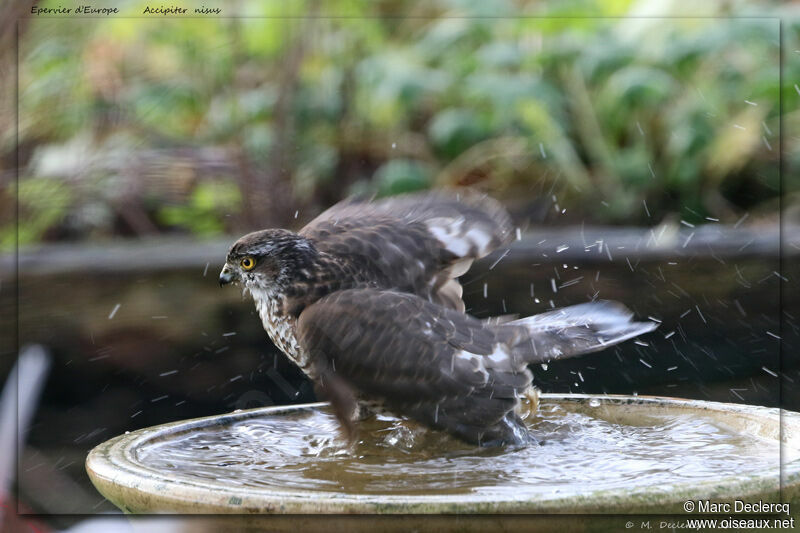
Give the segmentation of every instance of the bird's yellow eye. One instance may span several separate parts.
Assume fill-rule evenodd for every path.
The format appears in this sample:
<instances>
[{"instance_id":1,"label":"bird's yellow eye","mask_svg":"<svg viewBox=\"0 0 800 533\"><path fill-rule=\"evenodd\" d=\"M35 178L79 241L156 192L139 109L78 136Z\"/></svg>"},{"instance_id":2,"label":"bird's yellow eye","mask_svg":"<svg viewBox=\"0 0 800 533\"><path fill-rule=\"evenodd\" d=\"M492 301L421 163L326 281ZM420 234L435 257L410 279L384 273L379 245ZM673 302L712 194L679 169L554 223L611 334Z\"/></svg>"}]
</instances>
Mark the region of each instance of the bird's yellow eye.
<instances>
[{"instance_id":1,"label":"bird's yellow eye","mask_svg":"<svg viewBox=\"0 0 800 533\"><path fill-rule=\"evenodd\" d=\"M240 263L243 269L247 270L251 270L256 265L255 261L252 257L248 256L245 257L240 260Z\"/></svg>"}]
</instances>

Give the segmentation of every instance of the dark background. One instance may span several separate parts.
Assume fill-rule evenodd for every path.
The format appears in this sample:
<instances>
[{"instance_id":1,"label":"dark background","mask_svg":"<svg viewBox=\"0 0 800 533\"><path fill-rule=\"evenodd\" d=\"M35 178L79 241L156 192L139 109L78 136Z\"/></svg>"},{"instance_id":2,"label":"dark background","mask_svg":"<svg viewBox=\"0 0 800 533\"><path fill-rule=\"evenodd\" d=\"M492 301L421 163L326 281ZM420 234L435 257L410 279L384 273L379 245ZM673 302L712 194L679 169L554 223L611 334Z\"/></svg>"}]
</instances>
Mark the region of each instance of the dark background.
<instances>
[{"instance_id":1,"label":"dark background","mask_svg":"<svg viewBox=\"0 0 800 533\"><path fill-rule=\"evenodd\" d=\"M21 344L36 342L49 347L54 360L20 465L20 492L41 511L56 513L110 510L86 479L82 463L90 448L122 432L165 422L227 412L233 409L314 401L312 386L269 342L251 303L237 288L220 288L216 280L228 240L203 243L151 242L113 248L52 247L20 255L19 321ZM741 230L709 226L697 231L686 248L687 230L660 246L648 245L651 230L573 227L532 230L501 259L502 251L479 262L463 279L468 312L480 317L511 313L526 315L599 297L624 302L642 319L649 317L663 322L654 333L600 353L534 368L535 382L544 392L563 392L662 395L800 409L797 384L800 368L790 352L780 358L777 335L784 339L784 350L797 345L799 302L781 289L782 279L798 279L797 238L789 239L782 270L778 260L778 234L773 227ZM610 251L598 253L599 239ZM53 485L70 490L53 492Z\"/></svg>"}]
</instances>

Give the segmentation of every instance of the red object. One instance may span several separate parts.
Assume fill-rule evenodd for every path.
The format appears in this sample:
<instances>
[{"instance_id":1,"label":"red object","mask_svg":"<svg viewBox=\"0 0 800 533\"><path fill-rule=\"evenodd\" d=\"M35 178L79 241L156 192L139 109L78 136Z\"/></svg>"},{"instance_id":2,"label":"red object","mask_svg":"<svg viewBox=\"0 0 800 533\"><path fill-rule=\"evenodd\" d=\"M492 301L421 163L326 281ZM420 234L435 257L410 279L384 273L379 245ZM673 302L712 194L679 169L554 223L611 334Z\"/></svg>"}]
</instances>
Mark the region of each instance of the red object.
<instances>
[{"instance_id":1,"label":"red object","mask_svg":"<svg viewBox=\"0 0 800 533\"><path fill-rule=\"evenodd\" d=\"M28 512L33 513L34 511L27 508L21 503L19 503L13 500L0 500L0 508L2 508L2 523L0 523L0 533L49 533L51 530L40 522L27 516L19 516L18 509L26 513Z\"/></svg>"}]
</instances>

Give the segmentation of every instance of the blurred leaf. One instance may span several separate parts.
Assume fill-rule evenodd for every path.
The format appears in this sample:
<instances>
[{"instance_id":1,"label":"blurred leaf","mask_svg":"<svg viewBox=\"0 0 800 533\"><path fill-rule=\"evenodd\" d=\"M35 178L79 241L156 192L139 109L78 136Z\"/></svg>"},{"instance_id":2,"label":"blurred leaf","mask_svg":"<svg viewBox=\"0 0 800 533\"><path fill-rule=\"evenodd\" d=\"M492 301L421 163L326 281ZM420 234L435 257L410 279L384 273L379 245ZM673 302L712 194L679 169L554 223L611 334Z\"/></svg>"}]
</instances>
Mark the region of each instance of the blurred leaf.
<instances>
[{"instance_id":1,"label":"blurred leaf","mask_svg":"<svg viewBox=\"0 0 800 533\"><path fill-rule=\"evenodd\" d=\"M486 44L479 49L477 53L479 60L484 64L490 67L501 68L512 68L517 67L521 64L523 56L522 52L516 43L501 41Z\"/></svg>"},{"instance_id":2,"label":"blurred leaf","mask_svg":"<svg viewBox=\"0 0 800 533\"><path fill-rule=\"evenodd\" d=\"M449 86L450 79L446 72L426 68L412 56L394 51L378 55L365 60L357 68L360 84L360 91L364 98L363 102L359 102L361 109L378 125L383 125L401 122L406 118L404 109L413 108L419 105L423 98L440 94Z\"/></svg>"},{"instance_id":3,"label":"blurred leaf","mask_svg":"<svg viewBox=\"0 0 800 533\"><path fill-rule=\"evenodd\" d=\"M56 226L67 214L72 201L72 192L66 184L57 179L39 178L20 178L17 198L18 202L19 216L17 231L19 246L40 241L46 232ZM3 247L6 248L13 243L13 233L7 229L3 236Z\"/></svg>"},{"instance_id":4,"label":"blurred leaf","mask_svg":"<svg viewBox=\"0 0 800 533\"><path fill-rule=\"evenodd\" d=\"M232 213L238 214L241 207L241 197L238 189L234 184L223 182L209 182L198 184L192 193L187 205L165 206L158 213L158 220L166 225L181 227L195 234L206 236L222 233L225 228L224 218Z\"/></svg>"},{"instance_id":5,"label":"blurred leaf","mask_svg":"<svg viewBox=\"0 0 800 533\"><path fill-rule=\"evenodd\" d=\"M229 220L204 189L210 180L236 192L245 176L274 176L300 207L330 203L350 190L378 190L383 194L428 187L432 174L449 183L481 183L493 191L524 198L557 193L572 221L646 223L640 203L645 196L656 220L688 206L729 222L737 213L777 198L780 119L787 132L800 121L795 112L779 113L800 107L800 64L786 51L781 88L780 50L800 50L800 18L729 18L734 8L723 2L697 4L705 18L657 18L637 16L656 5L648 0L545 0L538 2L447 0L418 3L335 0L328 2L243 2L241 18L35 19L21 43L19 69L19 155L28 174L55 179L70 195L61 216L42 215L50 229L32 228L32 240L54 235L117 232L114 201L127 194L170 226L204 234L223 230ZM800 190L800 140L784 134L784 189ZM15 161L16 137L3 135L4 161ZM759 12L759 16L786 14L781 6ZM143 9L147 2L134 0L131 5ZM317 8L318 18L302 17Z\"/></svg>"},{"instance_id":6,"label":"blurred leaf","mask_svg":"<svg viewBox=\"0 0 800 533\"><path fill-rule=\"evenodd\" d=\"M167 136L177 136L184 137L191 136L203 117L204 108L201 99L194 86L187 84L153 84L140 87L135 99L137 118L143 123Z\"/></svg>"},{"instance_id":7,"label":"blurred leaf","mask_svg":"<svg viewBox=\"0 0 800 533\"><path fill-rule=\"evenodd\" d=\"M488 136L489 132L477 115L471 110L460 108L458 109L446 109L437 114L432 120L428 130L431 140L436 148L444 155L448 157L454 157L476 142Z\"/></svg>"},{"instance_id":8,"label":"blurred leaf","mask_svg":"<svg viewBox=\"0 0 800 533\"><path fill-rule=\"evenodd\" d=\"M624 108L643 107L662 105L673 92L675 88L674 80L666 73L659 69L637 66L629 66L618 70L609 77L603 90L605 98L614 100L616 106L620 106Z\"/></svg>"},{"instance_id":9,"label":"blurred leaf","mask_svg":"<svg viewBox=\"0 0 800 533\"><path fill-rule=\"evenodd\" d=\"M416 161L403 159L397 159L389 161L380 167L375 173L374 179L377 184L379 196L386 196L427 189L430 185L431 181L431 170L421 163Z\"/></svg>"},{"instance_id":10,"label":"blurred leaf","mask_svg":"<svg viewBox=\"0 0 800 533\"><path fill-rule=\"evenodd\" d=\"M727 125L719 131L714 140L707 148L707 169L711 176L718 180L723 176L738 170L752 157L753 150L762 147L761 140L761 123L763 119L763 112L754 106L737 113Z\"/></svg>"},{"instance_id":11,"label":"blurred leaf","mask_svg":"<svg viewBox=\"0 0 800 533\"><path fill-rule=\"evenodd\" d=\"M320 184L330 181L334 177L333 173L339 160L339 153L331 146L320 142L307 145L301 150L297 170L294 177L295 194L300 198L308 199Z\"/></svg>"}]
</instances>

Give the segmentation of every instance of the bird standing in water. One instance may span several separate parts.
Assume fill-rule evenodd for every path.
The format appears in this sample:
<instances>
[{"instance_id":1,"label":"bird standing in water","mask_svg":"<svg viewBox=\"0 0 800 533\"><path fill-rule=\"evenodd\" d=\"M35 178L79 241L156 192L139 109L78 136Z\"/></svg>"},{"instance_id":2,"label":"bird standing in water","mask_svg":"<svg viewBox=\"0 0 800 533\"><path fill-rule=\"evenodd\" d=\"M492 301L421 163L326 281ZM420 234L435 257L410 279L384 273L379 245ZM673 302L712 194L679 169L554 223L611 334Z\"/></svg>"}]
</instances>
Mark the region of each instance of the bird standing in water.
<instances>
[{"instance_id":1,"label":"bird standing in water","mask_svg":"<svg viewBox=\"0 0 800 533\"><path fill-rule=\"evenodd\" d=\"M512 241L511 218L498 201L468 190L400 196L376 201L348 200L333 206L296 233L279 228L248 233L232 245L219 278L221 286L238 281L253 298L264 327L273 342L312 379L321 395L329 400L348 437L353 438L357 418L367 412L385 412L409 418L477 445L524 445L532 440L519 414L521 398L533 395L531 365L600 350L654 329L655 322L632 322L632 313L616 302L594 301L504 323L480 320L466 314L458 277L467 272L473 262Z\"/></svg>"}]
</instances>

